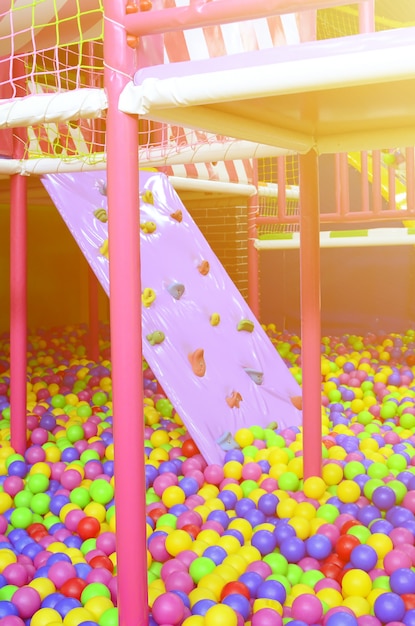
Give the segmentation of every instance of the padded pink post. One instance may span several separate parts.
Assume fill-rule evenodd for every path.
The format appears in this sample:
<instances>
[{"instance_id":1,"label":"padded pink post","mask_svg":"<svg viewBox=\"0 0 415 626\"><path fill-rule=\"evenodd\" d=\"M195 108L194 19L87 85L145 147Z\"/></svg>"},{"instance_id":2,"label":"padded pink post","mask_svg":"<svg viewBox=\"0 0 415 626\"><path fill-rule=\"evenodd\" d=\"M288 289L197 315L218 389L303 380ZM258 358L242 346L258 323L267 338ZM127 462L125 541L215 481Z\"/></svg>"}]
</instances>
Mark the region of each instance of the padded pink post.
<instances>
[{"instance_id":1,"label":"padded pink post","mask_svg":"<svg viewBox=\"0 0 415 626\"><path fill-rule=\"evenodd\" d=\"M126 45L126 35L122 24L126 3L122 0L104 0L104 41L105 86L108 98L107 133L107 191L109 214L110 304L111 342L114 424L116 524L119 622L120 626L144 626L148 621L145 503L143 402L140 287L138 171L138 119L118 111L118 97L137 65L136 52Z\"/></svg>"},{"instance_id":2,"label":"padded pink post","mask_svg":"<svg viewBox=\"0 0 415 626\"><path fill-rule=\"evenodd\" d=\"M300 254L301 308L302 369L303 373L302 387L303 403L303 437L304 477L321 476L322 466L321 390L321 330L320 307L320 252L319 235L320 227L318 181L318 156L313 150L308 153L299 157L300 175Z\"/></svg>"},{"instance_id":3,"label":"padded pink post","mask_svg":"<svg viewBox=\"0 0 415 626\"><path fill-rule=\"evenodd\" d=\"M259 197L257 193L249 198L248 207L248 227L247 231L248 239L247 246L248 268L248 304L256 317L260 319L260 299L259 276L259 255L258 251L255 247L254 242L257 237L257 230L256 219L259 203ZM252 182L257 188L258 184L258 162L254 159L253 164L254 175Z\"/></svg>"},{"instance_id":4,"label":"padded pink post","mask_svg":"<svg viewBox=\"0 0 415 626\"><path fill-rule=\"evenodd\" d=\"M11 443L16 452L24 454L26 447L26 409L27 387L26 377L27 333L27 183L26 177L17 174L11 177L10 245L10 395L11 417ZM16 150L16 154L23 151Z\"/></svg>"},{"instance_id":5,"label":"padded pink post","mask_svg":"<svg viewBox=\"0 0 415 626\"><path fill-rule=\"evenodd\" d=\"M12 175L11 180L10 241L10 395L11 417L11 443L16 452L24 455L27 445L26 435L27 363L27 178L21 175ZM14 129L12 145L14 158L23 158L27 136L26 129ZM24 75L22 68L22 61L16 60L13 66L17 96L25 95L24 81L19 77Z\"/></svg>"}]
</instances>

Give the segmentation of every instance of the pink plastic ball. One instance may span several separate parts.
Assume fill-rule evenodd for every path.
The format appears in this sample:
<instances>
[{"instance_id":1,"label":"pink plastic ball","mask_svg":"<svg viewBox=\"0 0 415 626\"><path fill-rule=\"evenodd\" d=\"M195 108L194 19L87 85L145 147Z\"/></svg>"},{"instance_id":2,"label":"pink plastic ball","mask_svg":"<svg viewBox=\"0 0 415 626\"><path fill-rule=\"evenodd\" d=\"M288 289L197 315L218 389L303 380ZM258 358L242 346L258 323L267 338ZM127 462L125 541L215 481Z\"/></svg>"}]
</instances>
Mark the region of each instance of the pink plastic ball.
<instances>
[{"instance_id":1,"label":"pink plastic ball","mask_svg":"<svg viewBox=\"0 0 415 626\"><path fill-rule=\"evenodd\" d=\"M57 561L51 565L48 571L48 578L54 583L57 588L60 588L65 582L71 578L76 578L77 574L76 570L73 564L67 561Z\"/></svg>"},{"instance_id":2,"label":"pink plastic ball","mask_svg":"<svg viewBox=\"0 0 415 626\"><path fill-rule=\"evenodd\" d=\"M175 571L166 577L165 582L165 587L167 592L172 591L181 591L187 594L189 594L194 587L195 586L192 578L188 572L184 571Z\"/></svg>"},{"instance_id":3,"label":"pink plastic ball","mask_svg":"<svg viewBox=\"0 0 415 626\"><path fill-rule=\"evenodd\" d=\"M224 478L223 467L219 465L215 464L211 464L205 468L204 472L204 476L207 482L215 485L219 485Z\"/></svg>"},{"instance_id":4,"label":"pink plastic ball","mask_svg":"<svg viewBox=\"0 0 415 626\"><path fill-rule=\"evenodd\" d=\"M12 597L12 602L18 608L19 617L25 620L31 618L36 611L38 611L41 605L41 598L37 590L31 587L21 587L15 591Z\"/></svg>"},{"instance_id":5,"label":"pink plastic ball","mask_svg":"<svg viewBox=\"0 0 415 626\"><path fill-rule=\"evenodd\" d=\"M176 594L170 592L166 592L157 597L153 604L152 613L154 618L158 624L170 624L174 626L183 620L185 606L182 599Z\"/></svg>"},{"instance_id":6,"label":"pink plastic ball","mask_svg":"<svg viewBox=\"0 0 415 626\"><path fill-rule=\"evenodd\" d=\"M281 616L277 612L270 608L262 608L254 613L251 620L251 626L282 626L283 622Z\"/></svg>"},{"instance_id":7,"label":"pink plastic ball","mask_svg":"<svg viewBox=\"0 0 415 626\"><path fill-rule=\"evenodd\" d=\"M412 565L412 561L410 556L401 549L393 549L384 556L383 562L383 566L385 571L389 576L396 570L402 568L406 568L410 569Z\"/></svg>"},{"instance_id":8,"label":"pink plastic ball","mask_svg":"<svg viewBox=\"0 0 415 626\"><path fill-rule=\"evenodd\" d=\"M28 572L24 565L17 562L9 565L3 570L3 574L8 584L12 585L16 585L18 587L22 587L28 583Z\"/></svg>"},{"instance_id":9,"label":"pink plastic ball","mask_svg":"<svg viewBox=\"0 0 415 626\"><path fill-rule=\"evenodd\" d=\"M321 621L323 614L323 610L321 602L318 597L311 594L302 594L295 598L292 604L292 617L295 619L300 620L310 625L318 623Z\"/></svg>"}]
</instances>

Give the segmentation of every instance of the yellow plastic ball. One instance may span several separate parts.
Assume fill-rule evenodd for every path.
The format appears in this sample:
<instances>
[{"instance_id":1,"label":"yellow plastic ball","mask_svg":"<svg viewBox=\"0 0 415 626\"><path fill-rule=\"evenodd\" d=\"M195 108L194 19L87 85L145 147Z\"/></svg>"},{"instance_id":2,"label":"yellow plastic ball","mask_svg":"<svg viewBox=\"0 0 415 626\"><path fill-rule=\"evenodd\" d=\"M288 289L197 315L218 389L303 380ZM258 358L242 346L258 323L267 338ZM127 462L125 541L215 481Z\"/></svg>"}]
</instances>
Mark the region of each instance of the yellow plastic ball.
<instances>
[{"instance_id":1,"label":"yellow plastic ball","mask_svg":"<svg viewBox=\"0 0 415 626\"><path fill-rule=\"evenodd\" d=\"M176 504L183 504L186 498L184 491L180 487L175 485L171 485L165 489L162 495L162 501L164 505L168 508L170 508Z\"/></svg>"},{"instance_id":2,"label":"yellow plastic ball","mask_svg":"<svg viewBox=\"0 0 415 626\"><path fill-rule=\"evenodd\" d=\"M91 597L85 604L83 608L87 611L91 613L93 617L92 620L96 619L95 620L99 622L99 620L104 612L109 609L114 607L113 603L109 598L102 596Z\"/></svg>"},{"instance_id":3,"label":"yellow plastic ball","mask_svg":"<svg viewBox=\"0 0 415 626\"><path fill-rule=\"evenodd\" d=\"M183 551L191 549L192 543L193 543L190 534L183 530L177 529L171 532L166 538L165 545L167 552L172 556L176 556Z\"/></svg>"},{"instance_id":4,"label":"yellow plastic ball","mask_svg":"<svg viewBox=\"0 0 415 626\"><path fill-rule=\"evenodd\" d=\"M230 521L228 526L228 530L235 530L240 531L246 541L250 539L252 535L252 527L250 523L246 520L242 518L238 518Z\"/></svg>"},{"instance_id":5,"label":"yellow plastic ball","mask_svg":"<svg viewBox=\"0 0 415 626\"><path fill-rule=\"evenodd\" d=\"M225 478L232 478L238 480L240 480L242 476L242 471L243 467L242 464L236 461L229 461L225 463L223 469Z\"/></svg>"},{"instance_id":6,"label":"yellow plastic ball","mask_svg":"<svg viewBox=\"0 0 415 626\"><path fill-rule=\"evenodd\" d=\"M389 536L385 534L379 533L374 533L370 535L366 541L366 544L370 546L375 550L377 554L379 559L383 559L389 551L390 552L393 548L393 543Z\"/></svg>"},{"instance_id":7,"label":"yellow plastic ball","mask_svg":"<svg viewBox=\"0 0 415 626\"><path fill-rule=\"evenodd\" d=\"M289 520L288 524L294 528L297 537L303 540L307 539L310 535L311 529L309 520L303 517L298 516L294 516Z\"/></svg>"},{"instance_id":8,"label":"yellow plastic ball","mask_svg":"<svg viewBox=\"0 0 415 626\"><path fill-rule=\"evenodd\" d=\"M306 497L318 500L322 497L328 487L322 477L313 476L304 480L303 490Z\"/></svg>"},{"instance_id":9,"label":"yellow plastic ball","mask_svg":"<svg viewBox=\"0 0 415 626\"><path fill-rule=\"evenodd\" d=\"M343 597L356 596L366 598L372 589L372 581L368 573L359 569L348 569L342 579L342 587Z\"/></svg>"},{"instance_id":10,"label":"yellow plastic ball","mask_svg":"<svg viewBox=\"0 0 415 626\"><path fill-rule=\"evenodd\" d=\"M42 601L51 594L56 592L56 588L54 584L50 579L43 577L38 577L29 582L27 586L34 588L38 593Z\"/></svg>"},{"instance_id":11,"label":"yellow plastic ball","mask_svg":"<svg viewBox=\"0 0 415 626\"><path fill-rule=\"evenodd\" d=\"M322 473L322 477L327 486L338 485L343 479L343 468L335 463L328 463L323 466Z\"/></svg>"},{"instance_id":12,"label":"yellow plastic ball","mask_svg":"<svg viewBox=\"0 0 415 626\"><path fill-rule=\"evenodd\" d=\"M234 435L234 439L237 444L242 448L243 448L252 444L254 440L254 435L249 428L240 428Z\"/></svg>"},{"instance_id":13,"label":"yellow plastic ball","mask_svg":"<svg viewBox=\"0 0 415 626\"><path fill-rule=\"evenodd\" d=\"M329 588L323 588L316 593L317 597L323 602L330 608L341 606L343 599L342 595L337 589Z\"/></svg>"},{"instance_id":14,"label":"yellow plastic ball","mask_svg":"<svg viewBox=\"0 0 415 626\"><path fill-rule=\"evenodd\" d=\"M205 626L237 626L238 619L236 614L234 610L230 607L226 605L222 604L216 604L208 609L205 615Z\"/></svg>"},{"instance_id":15,"label":"yellow plastic ball","mask_svg":"<svg viewBox=\"0 0 415 626\"><path fill-rule=\"evenodd\" d=\"M62 623L62 618L59 612L52 608L41 608L33 614L30 622L31 626L48 626L53 623Z\"/></svg>"},{"instance_id":16,"label":"yellow plastic ball","mask_svg":"<svg viewBox=\"0 0 415 626\"><path fill-rule=\"evenodd\" d=\"M94 616L90 612L83 607L76 607L68 612L65 616L63 620L64 626L79 626L82 622L87 621L94 621ZM45 624L41 626L46 626Z\"/></svg>"},{"instance_id":17,"label":"yellow plastic ball","mask_svg":"<svg viewBox=\"0 0 415 626\"><path fill-rule=\"evenodd\" d=\"M356 502L359 498L361 494L360 488L357 482L350 480L344 480L338 485L337 490L337 496L341 502L346 503L352 503Z\"/></svg>"},{"instance_id":18,"label":"yellow plastic ball","mask_svg":"<svg viewBox=\"0 0 415 626\"><path fill-rule=\"evenodd\" d=\"M342 606L346 607L352 610L356 617L361 617L359 616L370 614L371 610L370 604L367 599L361 596L350 596L345 598L342 604Z\"/></svg>"}]
</instances>

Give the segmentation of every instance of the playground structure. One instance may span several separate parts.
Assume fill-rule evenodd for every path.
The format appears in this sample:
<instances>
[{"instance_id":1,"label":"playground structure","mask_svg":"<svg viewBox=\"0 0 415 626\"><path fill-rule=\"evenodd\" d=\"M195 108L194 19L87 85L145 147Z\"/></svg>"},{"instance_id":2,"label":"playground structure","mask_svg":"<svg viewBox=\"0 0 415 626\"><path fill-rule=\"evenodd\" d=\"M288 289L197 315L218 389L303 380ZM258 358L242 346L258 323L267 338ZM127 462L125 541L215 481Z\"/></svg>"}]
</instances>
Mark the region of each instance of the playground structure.
<instances>
[{"instance_id":1,"label":"playground structure","mask_svg":"<svg viewBox=\"0 0 415 626\"><path fill-rule=\"evenodd\" d=\"M302 319L305 464L307 475L318 475L321 464L319 423L320 417L319 271L320 222L357 222L371 217L380 222L401 217L404 207L405 219L414 217L413 148L415 141L413 28L403 29L398 39L392 32L370 33L337 42L307 42L315 37L315 11L347 2L303 1L299 31L294 30L292 16L283 18L292 8L291 2L255 3L255 15L250 4L226 0L204 4L204 11L195 11L193 6L164 9L121 2L91 2L86 12L76 11L75 2L64 3L67 13L53 15L55 5L47 0L20 7L17 2L2 15L1 54L0 71L1 79L0 128L4 129L0 172L11 176L11 314L12 442L17 451L25 448L25 344L26 322L25 299L26 200L24 175L106 168L109 219L111 303L111 329L115 415L122 415L122 421L115 419L115 446L133 461L127 475L116 461L117 501L117 534L130 538L118 545L121 624L144 623L146 618L145 582L139 567L144 555L145 529L136 527L143 501L141 427L134 408L143 404L136 382L141 374L140 280L137 153L140 164L162 167L181 163L273 157L278 160L277 188L265 187L277 204L277 215L258 215L258 199L267 195L255 181L250 216L252 276L255 272L254 243L257 229L267 224L283 231L300 231L302 282ZM173 57L175 36L183 38L182 28L208 30L218 24L242 23L245 40L252 19L263 19L262 26L278 23L267 50L254 50L247 59L246 49L236 48L216 72L214 61ZM317 153L337 153L338 209L333 216L318 216ZM372 177L373 198L370 202L368 185L362 188L362 213L351 215L347 208L347 154L361 150L372 150L372 164L362 155L359 167L364 181ZM387 167L389 209L382 208L382 163L382 151L395 151L398 145L406 154L406 197L397 201L395 168ZM284 154L299 153L298 199L293 191L294 207L287 213ZM361 2L361 22L363 31L374 30L372 2ZM270 99L276 124L258 114L261 97ZM275 68L274 45L283 44L277 63L284 71L271 83L269 78ZM188 61L178 67L183 75L174 79L175 92L169 92L173 62ZM303 45L316 55L308 64L301 58ZM412 243L413 233L407 229L397 244ZM241 117L244 107L264 122ZM324 53L334 53L345 74ZM304 112L303 99L310 90L312 94ZM344 101L354 114L344 116ZM284 53L299 55L284 62ZM363 54L368 63L358 69ZM131 485L131 475L137 476L137 485ZM318 71L306 74L313 63ZM120 188L123 192L122 210L119 203ZM251 302L256 286L251 282ZM325 81L316 82L319 71ZM185 130L187 124L193 127L191 134Z\"/></svg>"}]
</instances>

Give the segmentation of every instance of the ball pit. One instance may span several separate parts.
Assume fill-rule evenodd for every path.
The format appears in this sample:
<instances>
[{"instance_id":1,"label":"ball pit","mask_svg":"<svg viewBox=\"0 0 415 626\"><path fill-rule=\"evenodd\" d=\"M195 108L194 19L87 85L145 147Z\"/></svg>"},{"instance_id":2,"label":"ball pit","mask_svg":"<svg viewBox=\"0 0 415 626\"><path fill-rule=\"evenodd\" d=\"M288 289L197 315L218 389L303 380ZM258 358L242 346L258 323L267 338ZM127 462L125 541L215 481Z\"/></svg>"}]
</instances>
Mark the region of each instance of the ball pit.
<instances>
[{"instance_id":1,"label":"ball pit","mask_svg":"<svg viewBox=\"0 0 415 626\"><path fill-rule=\"evenodd\" d=\"M238 447L225 453L223 465L207 465L147 365L144 378L144 415L148 583L150 626L283 626L403 626L415 625L415 331L408 330L404 335L392 334L322 338L322 477L303 477L301 428L243 428L233 434ZM73 327L40 332L30 338L28 350L28 446L24 455L16 454L10 445L8 337L0 336L0 626L93 626L118 625L115 529L116 520L111 379L108 328L102 328L101 358L98 364L85 358L85 328ZM295 334L281 333L271 324L265 329L295 377L301 383L301 341Z\"/></svg>"}]
</instances>

